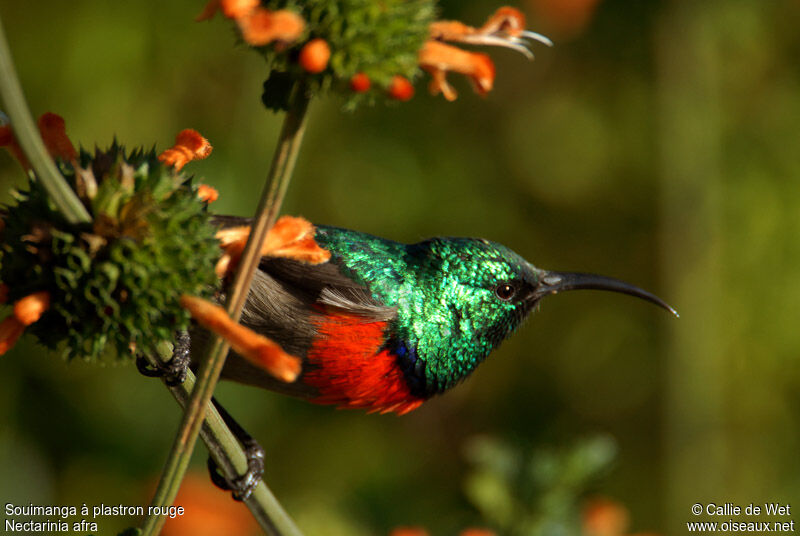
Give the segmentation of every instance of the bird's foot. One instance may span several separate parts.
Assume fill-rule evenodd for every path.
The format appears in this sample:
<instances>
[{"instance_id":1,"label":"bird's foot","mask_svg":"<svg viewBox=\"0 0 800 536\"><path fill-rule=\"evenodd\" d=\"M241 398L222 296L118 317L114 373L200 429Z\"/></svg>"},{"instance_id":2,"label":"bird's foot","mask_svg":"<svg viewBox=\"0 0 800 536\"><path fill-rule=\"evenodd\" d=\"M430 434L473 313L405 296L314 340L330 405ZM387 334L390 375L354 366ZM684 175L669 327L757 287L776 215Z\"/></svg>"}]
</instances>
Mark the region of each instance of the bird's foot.
<instances>
[{"instance_id":1,"label":"bird's foot","mask_svg":"<svg viewBox=\"0 0 800 536\"><path fill-rule=\"evenodd\" d=\"M212 457L208 457L208 468L211 480L215 485L221 489L232 492L233 499L239 501L244 501L250 496L262 479L264 468L265 453L263 447L253 439L251 438L243 444L244 450L247 460L248 469L244 474L240 475L233 479L226 478L220 471L218 466Z\"/></svg>"},{"instance_id":2,"label":"bird's foot","mask_svg":"<svg viewBox=\"0 0 800 536\"><path fill-rule=\"evenodd\" d=\"M143 375L149 377L163 377L167 386L174 386L182 384L185 380L190 362L190 344L191 340L187 331L181 331L177 333L172 357L168 362L157 365L152 364L143 356L139 354L136 358L136 365L139 372Z\"/></svg>"},{"instance_id":3,"label":"bird's foot","mask_svg":"<svg viewBox=\"0 0 800 536\"><path fill-rule=\"evenodd\" d=\"M229 479L222 474L213 458L208 457L208 468L212 482L219 488L232 491L233 500L244 501L250 496L262 479L264 468L265 452L263 448L219 403L216 399L212 397L212 402L226 425L241 444L247 460L247 471L233 479Z\"/></svg>"}]
</instances>

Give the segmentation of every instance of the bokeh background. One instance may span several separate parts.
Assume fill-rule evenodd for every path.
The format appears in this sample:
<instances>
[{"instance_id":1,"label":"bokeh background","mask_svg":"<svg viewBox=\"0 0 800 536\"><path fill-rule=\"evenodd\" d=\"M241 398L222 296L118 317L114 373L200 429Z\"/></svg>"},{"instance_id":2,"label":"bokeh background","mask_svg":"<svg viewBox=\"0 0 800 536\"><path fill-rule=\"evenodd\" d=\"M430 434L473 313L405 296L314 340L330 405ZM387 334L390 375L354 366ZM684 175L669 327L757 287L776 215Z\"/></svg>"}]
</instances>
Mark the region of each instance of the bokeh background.
<instances>
[{"instance_id":1,"label":"bokeh background","mask_svg":"<svg viewBox=\"0 0 800 536\"><path fill-rule=\"evenodd\" d=\"M267 449L266 481L308 535L384 534L397 525L421 525L438 535L475 525L533 534L545 517L566 520L559 530L572 535L584 496L612 496L630 512L631 530L682 535L693 503L800 502L800 100L800 5L796 0L752 1L517 0L533 28L554 38L554 49L539 48L533 64L511 51L492 51L498 70L495 90L484 100L473 94L465 80L451 76L461 94L454 104L426 95L424 81L410 103L344 112L335 97L313 103L308 133L284 211L406 242L438 235L482 236L506 244L542 268L607 273L655 291L681 311L679 321L642 302L607 293L571 293L545 300L539 312L464 384L405 417L368 415L313 405L246 387L222 384L217 395ZM71 138L87 147L109 144L114 136L128 145L168 147L179 129L195 127L216 146L211 157L188 168L222 192L214 210L245 216L254 213L281 118L262 109L259 100L265 68L258 55L236 46L227 22L194 23L203 1L1 1L0 11L33 114L53 111L65 116ZM179 411L160 382L140 377L131 365L99 367L61 361L24 339L0 361L0 502L20 504L146 504L179 422ZM443 16L478 25L499 5L493 1L441 1ZM594 476L573 486L555 461L579 451L604 467ZM485 500L507 500L532 519L529 529L487 518ZM0 201L10 202L9 189L25 180L15 162L0 153ZM113 533L137 520L107 519L100 533ZM200 446L194 465L202 472L206 453Z\"/></svg>"}]
</instances>

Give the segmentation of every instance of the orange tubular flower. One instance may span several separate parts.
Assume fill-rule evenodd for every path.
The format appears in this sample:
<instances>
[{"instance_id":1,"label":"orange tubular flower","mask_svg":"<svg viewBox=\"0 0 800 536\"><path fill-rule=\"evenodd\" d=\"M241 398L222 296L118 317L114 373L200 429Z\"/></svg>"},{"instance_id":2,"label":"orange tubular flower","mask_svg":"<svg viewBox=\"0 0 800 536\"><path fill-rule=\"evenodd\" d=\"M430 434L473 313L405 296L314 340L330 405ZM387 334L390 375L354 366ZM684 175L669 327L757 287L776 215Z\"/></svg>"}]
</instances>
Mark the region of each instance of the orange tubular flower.
<instances>
[{"instance_id":1,"label":"orange tubular flower","mask_svg":"<svg viewBox=\"0 0 800 536\"><path fill-rule=\"evenodd\" d=\"M295 13L283 10L273 12L263 8L257 8L248 16L237 20L243 39L252 46L262 46L273 42L288 43L297 40L302 34L305 28L305 21Z\"/></svg>"},{"instance_id":2,"label":"orange tubular flower","mask_svg":"<svg viewBox=\"0 0 800 536\"><path fill-rule=\"evenodd\" d=\"M184 507L185 514L167 518L160 536L217 536L226 534L241 536L254 536L263 533L252 516L243 504L233 501L210 483L207 474L199 473L188 473L181 484L179 492L173 504Z\"/></svg>"},{"instance_id":3,"label":"orange tubular flower","mask_svg":"<svg viewBox=\"0 0 800 536\"><path fill-rule=\"evenodd\" d=\"M426 43L420 53L419 57L421 66L432 75L430 90L432 94L437 95L440 91L447 100L452 101L457 97L457 92L446 82L446 72L450 71L466 75L470 78L476 92L482 96L486 96L493 86L495 74L495 67L488 55L480 53L473 53L436 41L431 40Z\"/></svg>"},{"instance_id":4,"label":"orange tubular flower","mask_svg":"<svg viewBox=\"0 0 800 536\"><path fill-rule=\"evenodd\" d=\"M414 95L414 90L413 86L407 78L397 75L392 78L389 88L389 96L394 99L404 102L410 100Z\"/></svg>"},{"instance_id":5,"label":"orange tubular flower","mask_svg":"<svg viewBox=\"0 0 800 536\"><path fill-rule=\"evenodd\" d=\"M66 133L65 122L63 118L57 114L48 112L41 115L38 121L38 126L44 143L48 151L53 158L59 157L65 160L70 161L77 159L77 152Z\"/></svg>"},{"instance_id":6,"label":"orange tubular flower","mask_svg":"<svg viewBox=\"0 0 800 536\"><path fill-rule=\"evenodd\" d=\"M314 239L314 228L312 224L303 218L288 216L282 216L269 231L262 247L261 256L284 257L314 264L325 262L330 258L330 253L319 246ZM215 234L225 252L216 267L218 277L223 277L236 265L243 251L250 233L250 226L241 226L221 230Z\"/></svg>"},{"instance_id":7,"label":"orange tubular flower","mask_svg":"<svg viewBox=\"0 0 800 536\"><path fill-rule=\"evenodd\" d=\"M0 323L0 355L5 354L8 350L12 348L24 331L25 327L15 316L9 316Z\"/></svg>"},{"instance_id":8,"label":"orange tubular flower","mask_svg":"<svg viewBox=\"0 0 800 536\"><path fill-rule=\"evenodd\" d=\"M352 77L350 81L350 88L353 92L358 93L362 93L368 91L371 87L371 81L369 77L363 72L359 72Z\"/></svg>"},{"instance_id":9,"label":"orange tubular flower","mask_svg":"<svg viewBox=\"0 0 800 536\"><path fill-rule=\"evenodd\" d=\"M419 65L433 76L429 91L434 94L442 93L447 100L454 100L458 93L446 82L446 73L451 71L467 75L480 95L485 96L493 87L495 72L494 64L487 55L465 51L453 46L444 44L445 41L469 44L499 46L513 49L533 60L533 55L529 47L530 43L526 39L538 41L549 46L553 43L547 38L537 33L525 30L525 17L519 10L509 7L501 7L479 28L474 28L457 21L437 21L430 26L430 39L419 53Z\"/></svg>"},{"instance_id":10,"label":"orange tubular flower","mask_svg":"<svg viewBox=\"0 0 800 536\"><path fill-rule=\"evenodd\" d=\"M0 128L0 147L5 147L9 152L20 164L26 171L31 168L30 164L24 154L15 137L10 125L2 125Z\"/></svg>"},{"instance_id":11,"label":"orange tubular flower","mask_svg":"<svg viewBox=\"0 0 800 536\"><path fill-rule=\"evenodd\" d=\"M13 347L24 331L26 326L30 325L39 320L40 316L50 307L50 296L48 292L44 291L31 294L15 302L12 315L4 319L0 324L0 355L4 354ZM4 284L1 284L0 291L3 303L7 300L8 287Z\"/></svg>"},{"instance_id":12,"label":"orange tubular flower","mask_svg":"<svg viewBox=\"0 0 800 536\"><path fill-rule=\"evenodd\" d=\"M284 352L278 344L233 321L228 315L225 309L198 297L183 295L180 300L181 304L199 324L216 333L228 341L234 351L255 365L267 371L275 377L285 382L294 382L301 371L301 360Z\"/></svg>"},{"instance_id":13,"label":"orange tubular flower","mask_svg":"<svg viewBox=\"0 0 800 536\"><path fill-rule=\"evenodd\" d=\"M50 296L49 292L41 291L29 295L19 300L14 304L13 313L20 323L26 326L30 325L38 321L41 316L50 306Z\"/></svg>"},{"instance_id":14,"label":"orange tubular flower","mask_svg":"<svg viewBox=\"0 0 800 536\"><path fill-rule=\"evenodd\" d=\"M175 145L161 153L157 158L168 166L174 166L176 170L181 170L189 161L203 159L211 155L212 147L209 142L196 131L191 129L185 129L176 136Z\"/></svg>"},{"instance_id":15,"label":"orange tubular flower","mask_svg":"<svg viewBox=\"0 0 800 536\"><path fill-rule=\"evenodd\" d=\"M595 498L587 503L583 510L583 534L586 536L621 536L626 533L630 520L627 509L619 503L610 499L602 498Z\"/></svg>"},{"instance_id":16,"label":"orange tubular flower","mask_svg":"<svg viewBox=\"0 0 800 536\"><path fill-rule=\"evenodd\" d=\"M324 39L317 38L310 41L304 45L300 52L299 61L304 70L313 74L319 73L325 70L328 64L331 54L330 46Z\"/></svg>"},{"instance_id":17,"label":"orange tubular flower","mask_svg":"<svg viewBox=\"0 0 800 536\"><path fill-rule=\"evenodd\" d=\"M431 25L431 39L437 40L479 45L499 46L516 50L532 60L533 55L529 48L530 43L524 40L528 39L540 42L548 46L552 46L552 42L546 37L535 32L525 30L526 20L524 14L517 9L506 6L498 9L486 22L482 27L478 28L471 27L458 21L437 21Z\"/></svg>"},{"instance_id":18,"label":"orange tubular flower","mask_svg":"<svg viewBox=\"0 0 800 536\"><path fill-rule=\"evenodd\" d=\"M201 183L198 187L197 194L200 199L206 203L210 203L215 201L219 198L219 194L217 190L210 186Z\"/></svg>"},{"instance_id":19,"label":"orange tubular flower","mask_svg":"<svg viewBox=\"0 0 800 536\"><path fill-rule=\"evenodd\" d=\"M276 41L286 43L294 41L301 36L305 28L305 21L295 13L285 10L271 11L261 7L259 0L210 0L196 20L200 21L212 18L219 9L226 18L235 20L245 41L252 46L262 46Z\"/></svg>"},{"instance_id":20,"label":"orange tubular flower","mask_svg":"<svg viewBox=\"0 0 800 536\"><path fill-rule=\"evenodd\" d=\"M68 161L77 160L78 153L66 133L64 118L56 114L48 112L40 116L38 123L41 137L48 152L53 158L61 158ZM30 164L21 149L10 125L0 125L0 147L6 147L22 166L26 170L30 169Z\"/></svg>"}]
</instances>

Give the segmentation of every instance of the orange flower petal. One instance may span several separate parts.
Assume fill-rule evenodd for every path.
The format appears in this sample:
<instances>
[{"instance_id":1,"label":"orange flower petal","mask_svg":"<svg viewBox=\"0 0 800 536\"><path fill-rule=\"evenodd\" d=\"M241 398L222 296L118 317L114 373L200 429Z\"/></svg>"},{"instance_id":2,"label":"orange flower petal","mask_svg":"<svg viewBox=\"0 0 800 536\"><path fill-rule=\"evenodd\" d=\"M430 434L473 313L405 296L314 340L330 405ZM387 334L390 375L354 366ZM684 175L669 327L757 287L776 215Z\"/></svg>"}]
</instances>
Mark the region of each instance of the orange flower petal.
<instances>
[{"instance_id":1,"label":"orange flower petal","mask_svg":"<svg viewBox=\"0 0 800 536\"><path fill-rule=\"evenodd\" d=\"M174 166L176 170L181 170L189 161L203 159L209 156L212 151L212 146L207 140L196 131L192 129L185 129L179 133L176 137L174 146L162 152L157 158L168 166Z\"/></svg>"},{"instance_id":2,"label":"orange flower petal","mask_svg":"<svg viewBox=\"0 0 800 536\"><path fill-rule=\"evenodd\" d=\"M25 327L15 316L9 316L0 323L0 355L5 354L8 350L12 348L24 331Z\"/></svg>"},{"instance_id":3,"label":"orange flower petal","mask_svg":"<svg viewBox=\"0 0 800 536\"><path fill-rule=\"evenodd\" d=\"M518 36L525 30L526 24L526 19L524 14L518 9L509 6L505 6L497 9L495 13L487 19L486 23L477 32L488 36L489 35L501 33L505 33L512 36Z\"/></svg>"},{"instance_id":4,"label":"orange flower petal","mask_svg":"<svg viewBox=\"0 0 800 536\"><path fill-rule=\"evenodd\" d=\"M596 498L587 503L583 510L583 533L587 536L617 536L626 533L629 523L629 515L627 509L621 504L616 501L605 498Z\"/></svg>"},{"instance_id":5,"label":"orange flower petal","mask_svg":"<svg viewBox=\"0 0 800 536\"><path fill-rule=\"evenodd\" d=\"M30 164L25 156L14 135L10 125L2 125L0 128L0 147L5 147L9 152L20 164L26 170L30 169Z\"/></svg>"},{"instance_id":6,"label":"orange flower petal","mask_svg":"<svg viewBox=\"0 0 800 536\"><path fill-rule=\"evenodd\" d=\"M216 201L219 197L218 191L212 187L204 184L199 184L197 192L197 196L203 201L209 203Z\"/></svg>"},{"instance_id":7,"label":"orange flower petal","mask_svg":"<svg viewBox=\"0 0 800 536\"><path fill-rule=\"evenodd\" d=\"M284 247L275 249L269 252L269 256L276 257L289 258L311 264L318 264L326 262L330 259L330 252L319 247L313 237L306 237Z\"/></svg>"},{"instance_id":8,"label":"orange flower petal","mask_svg":"<svg viewBox=\"0 0 800 536\"><path fill-rule=\"evenodd\" d=\"M303 218L288 216L282 216L268 232L261 249L261 256L285 257L314 264L326 262L330 257L330 253L320 247L313 238L315 231L313 225ZM250 233L250 226L239 226L218 231L216 236L226 253L217 265L217 273L221 278L220 269L223 274L234 267L243 251Z\"/></svg>"},{"instance_id":9,"label":"orange flower petal","mask_svg":"<svg viewBox=\"0 0 800 536\"><path fill-rule=\"evenodd\" d=\"M178 493L173 504L184 508L185 514L167 518L160 536L216 536L225 535L250 536L262 533L254 518L243 504L231 500L210 482L207 473L188 473L182 482Z\"/></svg>"},{"instance_id":10,"label":"orange flower petal","mask_svg":"<svg viewBox=\"0 0 800 536\"><path fill-rule=\"evenodd\" d=\"M69 161L77 159L77 152L66 133L65 122L63 118L57 114L48 112L41 115L38 121L38 126L44 143L48 151L53 158L59 157Z\"/></svg>"},{"instance_id":11,"label":"orange flower petal","mask_svg":"<svg viewBox=\"0 0 800 536\"><path fill-rule=\"evenodd\" d=\"M50 306L50 294L46 291L42 291L28 295L14 303L13 314L25 327L38 321L41 316Z\"/></svg>"},{"instance_id":12,"label":"orange flower petal","mask_svg":"<svg viewBox=\"0 0 800 536\"><path fill-rule=\"evenodd\" d=\"M304 45L300 52L299 61L304 70L313 74L319 73L325 70L328 64L331 54L330 45L323 39L318 38L310 41Z\"/></svg>"},{"instance_id":13,"label":"orange flower petal","mask_svg":"<svg viewBox=\"0 0 800 536\"><path fill-rule=\"evenodd\" d=\"M250 233L250 226L236 226L218 230L215 236L220 243L221 247L228 249L241 246L240 250L244 250L244 245Z\"/></svg>"},{"instance_id":14,"label":"orange flower petal","mask_svg":"<svg viewBox=\"0 0 800 536\"><path fill-rule=\"evenodd\" d=\"M457 98L457 91L446 81L446 71L439 69L433 69L428 72L430 72L432 79L429 85L429 92L434 96L442 93L446 100L453 101Z\"/></svg>"},{"instance_id":15,"label":"orange flower petal","mask_svg":"<svg viewBox=\"0 0 800 536\"><path fill-rule=\"evenodd\" d=\"M463 36L475 34L478 31L474 28L469 26L459 21L435 21L429 26L431 39L450 41L459 41Z\"/></svg>"},{"instance_id":16,"label":"orange flower petal","mask_svg":"<svg viewBox=\"0 0 800 536\"><path fill-rule=\"evenodd\" d=\"M361 72L355 75L351 78L349 86L352 91L356 93L362 93L368 91L371 87L371 81L365 73Z\"/></svg>"},{"instance_id":17,"label":"orange flower petal","mask_svg":"<svg viewBox=\"0 0 800 536\"><path fill-rule=\"evenodd\" d=\"M215 266L215 272L218 278L222 278L228 273L231 268L232 262L233 260L230 254L224 252Z\"/></svg>"},{"instance_id":18,"label":"orange flower petal","mask_svg":"<svg viewBox=\"0 0 800 536\"><path fill-rule=\"evenodd\" d=\"M216 333L230 343L232 349L251 363L265 370L277 378L285 382L294 382L301 372L301 360L283 351L278 344L240 324L233 321L224 309L210 302L194 296L183 295L180 300L181 306L188 310L191 315L199 324Z\"/></svg>"},{"instance_id":19,"label":"orange flower petal","mask_svg":"<svg viewBox=\"0 0 800 536\"><path fill-rule=\"evenodd\" d=\"M244 17L236 18L244 41L253 46L262 46L275 41L284 42L293 42L301 36L305 28L305 21L298 15L287 10L272 11L262 8L257 8Z\"/></svg>"},{"instance_id":20,"label":"orange flower petal","mask_svg":"<svg viewBox=\"0 0 800 536\"><path fill-rule=\"evenodd\" d=\"M419 64L426 70L434 75L434 82L438 81L437 76L442 80L441 76L433 73L441 72L445 73L450 71L466 75L470 78L477 93L484 97L492 89L495 76L495 66L487 54L469 52L434 40L428 40L419 53ZM439 89L445 92L445 88L434 85L432 89Z\"/></svg>"},{"instance_id":21,"label":"orange flower petal","mask_svg":"<svg viewBox=\"0 0 800 536\"><path fill-rule=\"evenodd\" d=\"M436 21L430 25L430 39L441 41L447 41L477 45L498 46L512 49L521 53L531 60L534 56L530 48L533 40L549 46L553 43L546 37L535 32L525 30L526 20L524 14L516 8L506 6L498 9L493 15L489 17L484 25L477 29L457 21Z\"/></svg>"},{"instance_id":22,"label":"orange flower petal","mask_svg":"<svg viewBox=\"0 0 800 536\"><path fill-rule=\"evenodd\" d=\"M258 7L260 4L260 0L221 0L220 5L222 11L225 17L233 19L237 19L246 16Z\"/></svg>"},{"instance_id":23,"label":"orange flower petal","mask_svg":"<svg viewBox=\"0 0 800 536\"><path fill-rule=\"evenodd\" d=\"M283 216L278 219L273 227L269 231L262 247L261 254L263 256L271 255L274 256L280 256L277 251L290 248L307 237L312 237L312 242L315 231L313 225L307 220L303 218L290 216Z\"/></svg>"},{"instance_id":24,"label":"orange flower petal","mask_svg":"<svg viewBox=\"0 0 800 536\"><path fill-rule=\"evenodd\" d=\"M413 86L408 79L398 75L395 75L392 80L388 90L389 96L394 99L404 102L410 100L414 95L414 90Z\"/></svg>"}]
</instances>

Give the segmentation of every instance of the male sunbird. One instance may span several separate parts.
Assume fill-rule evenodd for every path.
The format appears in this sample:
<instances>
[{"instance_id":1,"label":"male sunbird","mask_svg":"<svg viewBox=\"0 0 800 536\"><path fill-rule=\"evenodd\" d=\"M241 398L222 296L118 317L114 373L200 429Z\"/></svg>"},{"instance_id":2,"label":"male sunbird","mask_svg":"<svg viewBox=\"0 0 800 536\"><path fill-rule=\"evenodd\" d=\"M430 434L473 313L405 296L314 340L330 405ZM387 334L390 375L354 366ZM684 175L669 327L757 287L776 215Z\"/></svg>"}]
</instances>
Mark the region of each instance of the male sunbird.
<instances>
[{"instance_id":1,"label":"male sunbird","mask_svg":"<svg viewBox=\"0 0 800 536\"><path fill-rule=\"evenodd\" d=\"M302 371L294 382L286 383L232 351L227 359L222 377L310 400L315 403L402 414L417 408L426 400L453 387L468 376L489 354L522 323L543 297L567 290L596 289L628 294L649 301L677 315L676 311L655 295L620 280L592 274L548 271L537 268L505 246L482 239L458 238L435 238L408 245L350 230L320 225L312 229L314 246L330 252L330 259L317 265L279 256L262 256L242 313L241 323L302 360ZM264 453L258 443L215 401L218 410L242 443L248 457L248 471L231 482L220 474L210 457L209 466L212 479L222 489L231 489L236 500L246 499L258 483L263 470ZM202 356L206 341L202 331L193 332L191 338L184 333L178 339L172 363L155 372L138 362L142 373L172 376L169 381L178 381L190 355ZM248 234L250 219L216 216L222 228L242 228Z\"/></svg>"},{"instance_id":2,"label":"male sunbird","mask_svg":"<svg viewBox=\"0 0 800 536\"><path fill-rule=\"evenodd\" d=\"M319 225L314 236L318 245L331 253L330 261L320 264L308 264L285 258L262 257L240 323L280 344L285 351L302 359L302 373L294 383L284 383L233 353L228 359L222 377L308 399L313 402L371 411L405 413L461 382L506 338L521 324L544 296L568 290L595 289L624 293L641 298L677 313L657 296L620 280L592 274L547 271L537 268L505 246L485 240L462 238L435 238L408 245L345 229ZM244 219L224 218L227 224L248 222Z\"/></svg>"}]
</instances>

